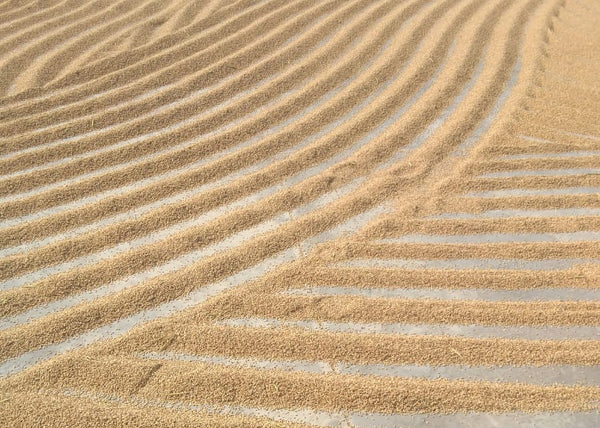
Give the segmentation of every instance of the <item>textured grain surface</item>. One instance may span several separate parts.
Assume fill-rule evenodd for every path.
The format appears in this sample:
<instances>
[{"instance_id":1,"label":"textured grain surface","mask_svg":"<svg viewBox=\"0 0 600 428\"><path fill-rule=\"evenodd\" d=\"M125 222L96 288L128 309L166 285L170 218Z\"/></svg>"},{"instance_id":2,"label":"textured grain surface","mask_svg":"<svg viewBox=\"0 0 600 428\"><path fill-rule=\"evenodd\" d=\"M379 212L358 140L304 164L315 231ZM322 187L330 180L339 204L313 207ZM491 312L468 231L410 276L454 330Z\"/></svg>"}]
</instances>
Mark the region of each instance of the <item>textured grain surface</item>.
<instances>
[{"instance_id":1,"label":"textured grain surface","mask_svg":"<svg viewBox=\"0 0 600 428\"><path fill-rule=\"evenodd\" d=\"M595 426L600 424L600 36L600 4L591 0L325 0L151 1L56 0L0 3L0 420L3 426L473 426Z\"/></svg>"}]
</instances>

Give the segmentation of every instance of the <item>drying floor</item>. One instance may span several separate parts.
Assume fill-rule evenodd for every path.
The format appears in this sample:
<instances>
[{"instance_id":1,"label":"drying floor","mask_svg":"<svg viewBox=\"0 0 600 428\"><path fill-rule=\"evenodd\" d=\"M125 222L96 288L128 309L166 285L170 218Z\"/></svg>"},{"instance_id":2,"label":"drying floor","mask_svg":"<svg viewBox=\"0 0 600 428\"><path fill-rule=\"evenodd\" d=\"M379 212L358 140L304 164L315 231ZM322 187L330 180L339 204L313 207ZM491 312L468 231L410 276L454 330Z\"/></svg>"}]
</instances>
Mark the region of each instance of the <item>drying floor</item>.
<instances>
[{"instance_id":1,"label":"drying floor","mask_svg":"<svg viewBox=\"0 0 600 428\"><path fill-rule=\"evenodd\" d=\"M0 426L205 426L460 427L499 426L600 427L600 3L594 0L62 0L30 1L0 0Z\"/></svg>"}]
</instances>

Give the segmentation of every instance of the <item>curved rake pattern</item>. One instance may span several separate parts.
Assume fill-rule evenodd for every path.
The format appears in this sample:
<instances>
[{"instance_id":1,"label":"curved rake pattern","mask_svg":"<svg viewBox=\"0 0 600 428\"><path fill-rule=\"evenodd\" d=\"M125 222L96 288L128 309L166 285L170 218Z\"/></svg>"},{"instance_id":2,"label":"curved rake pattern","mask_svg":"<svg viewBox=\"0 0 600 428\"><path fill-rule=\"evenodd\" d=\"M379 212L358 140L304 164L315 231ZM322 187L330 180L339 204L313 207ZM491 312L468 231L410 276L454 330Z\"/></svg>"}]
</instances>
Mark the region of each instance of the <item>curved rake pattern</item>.
<instances>
[{"instance_id":1,"label":"curved rake pattern","mask_svg":"<svg viewBox=\"0 0 600 428\"><path fill-rule=\"evenodd\" d=\"M0 418L8 424L35 424L51 415L54 425L113 424L216 426L400 426L478 424L493 418L500 424L564 422L591 426L599 422L600 307L599 126L600 7L590 0L344 0L133 1L0 2L0 385L3 403Z\"/></svg>"}]
</instances>

